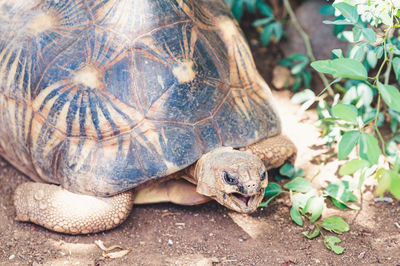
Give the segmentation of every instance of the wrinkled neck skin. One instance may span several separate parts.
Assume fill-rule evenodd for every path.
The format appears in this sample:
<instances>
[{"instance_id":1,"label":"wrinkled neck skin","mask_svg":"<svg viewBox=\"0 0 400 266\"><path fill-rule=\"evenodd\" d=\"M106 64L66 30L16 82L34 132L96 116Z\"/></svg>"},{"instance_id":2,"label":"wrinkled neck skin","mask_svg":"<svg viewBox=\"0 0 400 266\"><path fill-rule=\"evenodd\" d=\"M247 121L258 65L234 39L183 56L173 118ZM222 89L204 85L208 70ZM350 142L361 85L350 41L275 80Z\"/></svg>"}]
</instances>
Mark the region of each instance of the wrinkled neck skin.
<instances>
[{"instance_id":1,"label":"wrinkled neck skin","mask_svg":"<svg viewBox=\"0 0 400 266\"><path fill-rule=\"evenodd\" d=\"M197 181L197 186L196 191L201 194L210 197L226 207L235 211L243 213L250 213L255 211L263 198L265 188L268 184L265 167L260 158L247 151L239 151L229 147L223 147L214 150L204 155L200 158L191 174Z\"/></svg>"}]
</instances>

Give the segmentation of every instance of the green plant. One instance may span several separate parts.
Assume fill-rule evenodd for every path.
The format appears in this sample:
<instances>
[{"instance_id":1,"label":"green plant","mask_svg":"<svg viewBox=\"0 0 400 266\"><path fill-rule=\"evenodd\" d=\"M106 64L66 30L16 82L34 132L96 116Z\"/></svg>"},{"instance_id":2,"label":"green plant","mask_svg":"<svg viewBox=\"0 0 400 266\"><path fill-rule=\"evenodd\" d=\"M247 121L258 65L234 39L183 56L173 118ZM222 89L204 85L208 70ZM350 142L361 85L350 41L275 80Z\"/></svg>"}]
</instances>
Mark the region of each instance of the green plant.
<instances>
[{"instance_id":1,"label":"green plant","mask_svg":"<svg viewBox=\"0 0 400 266\"><path fill-rule=\"evenodd\" d=\"M280 60L279 64L281 65L289 68L291 73L294 77L294 82L291 88L292 91L296 91L301 87L302 83L306 89L310 89L311 76L311 72L307 68L309 64L309 58L305 55L300 53L296 53L288 57L281 60Z\"/></svg>"},{"instance_id":2,"label":"green plant","mask_svg":"<svg viewBox=\"0 0 400 266\"><path fill-rule=\"evenodd\" d=\"M306 231L302 234L311 240L319 235L323 236L325 246L337 254L344 253L344 248L337 245L341 240L337 236L326 235L322 229L338 234L349 231L349 226L341 217L333 217L327 218L322 221L319 220L325 207L325 200L328 198L332 199L333 203L341 209L348 207L354 209L358 208L349 204L349 202L357 200L350 188L348 183L344 181L337 184L331 184L321 193L316 189L310 181L304 178L304 171L300 169L296 169L290 164L285 164L280 169L279 174L291 178L291 181L285 184L284 189L278 184L271 181L265 191L264 196L266 200L260 204L260 207L266 207L274 198L283 193L289 193L292 204L290 211L290 217L298 226L304 226L304 220L308 221L313 229L312 232Z\"/></svg>"},{"instance_id":3,"label":"green plant","mask_svg":"<svg viewBox=\"0 0 400 266\"><path fill-rule=\"evenodd\" d=\"M265 17L255 20L252 24L253 26L259 29L261 33L260 37L262 45L267 45L273 36L277 42L282 38L283 34L282 23L276 20L275 16L269 5L263 0L224 0L231 8L231 10L237 20L240 21L243 15L244 7L246 7L248 11L254 14L258 12Z\"/></svg>"},{"instance_id":4,"label":"green plant","mask_svg":"<svg viewBox=\"0 0 400 266\"><path fill-rule=\"evenodd\" d=\"M332 133L337 134L331 140L339 139L338 154L338 160L347 159L352 150L358 145L358 158L345 163L341 169L341 174L353 174L358 171L365 172L369 167L376 166L375 176L379 183L377 194L382 195L385 190L389 190L395 198L400 199L400 177L398 169L399 160L394 159L399 141L398 126L400 107L400 94L398 88L388 82L392 80L399 80L400 68L400 50L398 46L398 42L395 38L396 30L400 25L399 20L400 16L399 7L390 1L370 1L358 1L355 5L347 2L336 1L333 5L344 18L333 21L326 21L325 23L337 25L347 25L353 28L351 33L344 34L351 41L355 43L349 52L348 57L344 57L342 51L334 51L337 58L330 60L323 60L312 62L311 66L319 72L329 74L336 78L335 83L345 79L349 80L342 89L343 97L339 96L332 108L325 107L329 115L322 118L321 125L325 126L325 133L328 135ZM380 128L384 123L385 119L390 123L392 136L386 143L382 135ZM384 161L388 161L389 168L377 163L382 155ZM318 98L314 95L314 99Z\"/></svg>"}]
</instances>

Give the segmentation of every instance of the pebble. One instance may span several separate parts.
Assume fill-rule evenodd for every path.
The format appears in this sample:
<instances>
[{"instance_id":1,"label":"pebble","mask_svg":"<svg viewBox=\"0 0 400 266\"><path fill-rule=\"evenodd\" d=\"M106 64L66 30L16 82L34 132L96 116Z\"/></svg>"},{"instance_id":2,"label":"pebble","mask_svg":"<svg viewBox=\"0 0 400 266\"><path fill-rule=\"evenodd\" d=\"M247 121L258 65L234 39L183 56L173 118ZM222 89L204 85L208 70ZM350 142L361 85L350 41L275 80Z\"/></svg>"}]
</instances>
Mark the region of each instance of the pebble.
<instances>
[{"instance_id":1,"label":"pebble","mask_svg":"<svg viewBox=\"0 0 400 266\"><path fill-rule=\"evenodd\" d=\"M173 245L173 242L170 238L168 241L168 245L171 246Z\"/></svg>"},{"instance_id":2,"label":"pebble","mask_svg":"<svg viewBox=\"0 0 400 266\"><path fill-rule=\"evenodd\" d=\"M388 197L381 197L383 198L378 197L380 198L375 198L374 201L376 203L380 202L384 202L388 204L393 203L393 199Z\"/></svg>"},{"instance_id":3,"label":"pebble","mask_svg":"<svg viewBox=\"0 0 400 266\"><path fill-rule=\"evenodd\" d=\"M364 251L362 252L358 255L359 260L360 258L361 260L364 256L366 252Z\"/></svg>"},{"instance_id":4,"label":"pebble","mask_svg":"<svg viewBox=\"0 0 400 266\"><path fill-rule=\"evenodd\" d=\"M241 244L244 240L243 238L239 238L238 240Z\"/></svg>"},{"instance_id":5,"label":"pebble","mask_svg":"<svg viewBox=\"0 0 400 266\"><path fill-rule=\"evenodd\" d=\"M9 256L9 260L11 260L15 258L15 255L13 254Z\"/></svg>"}]
</instances>

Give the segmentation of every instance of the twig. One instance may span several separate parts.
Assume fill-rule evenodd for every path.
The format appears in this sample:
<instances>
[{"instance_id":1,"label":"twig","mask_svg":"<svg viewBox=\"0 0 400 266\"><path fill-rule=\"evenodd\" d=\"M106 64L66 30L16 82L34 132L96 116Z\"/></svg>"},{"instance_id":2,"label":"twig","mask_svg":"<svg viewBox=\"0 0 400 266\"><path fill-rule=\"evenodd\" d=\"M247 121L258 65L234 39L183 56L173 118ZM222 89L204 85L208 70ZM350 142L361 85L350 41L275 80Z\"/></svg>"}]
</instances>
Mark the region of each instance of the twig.
<instances>
[{"instance_id":1,"label":"twig","mask_svg":"<svg viewBox=\"0 0 400 266\"><path fill-rule=\"evenodd\" d=\"M291 20L294 25L303 39L306 47L307 56L310 58L311 62L317 61L313 53L310 40L307 34L300 25L295 14L292 9L290 4L288 0L283 0L284 5L286 9L289 14ZM333 97L334 95L333 89L331 88L328 80L324 74L317 71L318 74L329 94L329 95Z\"/></svg>"}]
</instances>

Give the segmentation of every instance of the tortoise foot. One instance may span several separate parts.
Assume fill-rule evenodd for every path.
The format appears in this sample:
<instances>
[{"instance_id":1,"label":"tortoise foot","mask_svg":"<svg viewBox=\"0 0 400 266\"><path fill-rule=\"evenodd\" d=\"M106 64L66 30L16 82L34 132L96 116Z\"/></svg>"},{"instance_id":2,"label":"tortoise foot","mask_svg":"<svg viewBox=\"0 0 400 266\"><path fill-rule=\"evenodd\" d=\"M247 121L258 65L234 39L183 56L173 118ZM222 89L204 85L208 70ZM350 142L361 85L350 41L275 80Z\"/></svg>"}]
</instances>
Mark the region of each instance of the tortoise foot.
<instances>
[{"instance_id":1,"label":"tortoise foot","mask_svg":"<svg viewBox=\"0 0 400 266\"><path fill-rule=\"evenodd\" d=\"M243 150L247 150L258 156L264 163L267 169L267 170L280 167L282 165L286 162L294 164L296 157L297 152L297 148L289 138L282 134L276 136L267 138L258 142L240 149Z\"/></svg>"},{"instance_id":2,"label":"tortoise foot","mask_svg":"<svg viewBox=\"0 0 400 266\"><path fill-rule=\"evenodd\" d=\"M21 185L16 189L14 197L14 203L16 211L17 220L35 223L53 231L71 234L82 234L93 233L110 229L115 227L122 223L128 216L133 205L133 193L130 191L118 194L112 197L103 198L92 196L76 194L68 191L56 185L29 182Z\"/></svg>"}]
</instances>

